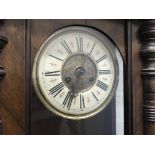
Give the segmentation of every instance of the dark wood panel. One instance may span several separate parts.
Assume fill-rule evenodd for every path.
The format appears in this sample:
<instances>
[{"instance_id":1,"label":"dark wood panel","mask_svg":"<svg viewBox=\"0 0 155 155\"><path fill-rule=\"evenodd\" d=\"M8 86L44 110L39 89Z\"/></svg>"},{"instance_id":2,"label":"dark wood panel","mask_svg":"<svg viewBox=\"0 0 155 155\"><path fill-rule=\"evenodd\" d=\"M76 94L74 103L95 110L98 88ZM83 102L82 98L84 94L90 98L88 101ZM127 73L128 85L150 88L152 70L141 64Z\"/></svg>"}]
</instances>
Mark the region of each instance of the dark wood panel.
<instances>
[{"instance_id":1,"label":"dark wood panel","mask_svg":"<svg viewBox=\"0 0 155 155\"><path fill-rule=\"evenodd\" d=\"M5 20L5 23L4 30L9 41L6 47L2 53L0 58L2 63L5 67L7 74L1 83L0 102L1 100L1 117L3 124L3 134L24 134L24 55L25 35L25 29L24 31L25 24L24 20Z\"/></svg>"}]
</instances>

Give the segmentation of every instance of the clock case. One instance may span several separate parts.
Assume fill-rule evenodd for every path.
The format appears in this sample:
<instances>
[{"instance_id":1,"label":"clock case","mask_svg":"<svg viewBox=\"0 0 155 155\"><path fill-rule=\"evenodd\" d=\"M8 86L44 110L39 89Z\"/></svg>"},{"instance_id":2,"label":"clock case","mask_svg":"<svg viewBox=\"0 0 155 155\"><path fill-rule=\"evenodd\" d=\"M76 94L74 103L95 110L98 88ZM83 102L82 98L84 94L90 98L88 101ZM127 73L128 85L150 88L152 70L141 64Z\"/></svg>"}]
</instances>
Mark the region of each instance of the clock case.
<instances>
[{"instance_id":1,"label":"clock case","mask_svg":"<svg viewBox=\"0 0 155 155\"><path fill-rule=\"evenodd\" d=\"M147 131L153 131L153 127L152 122L143 122L143 109L142 105L143 101L143 81L141 77L141 59L139 50L140 48L140 43L137 34L142 22L148 22L144 20L113 20L103 19L99 20L93 19L64 19L40 20L36 19L20 20L1 20L3 24L0 25L1 31L5 32L5 38L7 38L8 42L1 51L0 58L2 67L2 71L0 91L0 127L2 132L0 134L58 134L58 128L61 122L59 117L53 117L52 122L50 118L52 114L42 105L35 92L32 86L31 75L34 58L39 48L49 35L53 33L58 29L70 25L78 25L91 26L100 30L112 38L120 50L124 63L124 128L125 134L143 134L143 129L147 129ZM5 42L2 36L1 43ZM70 121L71 126L74 122ZM151 27L153 22L151 20Z\"/></svg>"}]
</instances>

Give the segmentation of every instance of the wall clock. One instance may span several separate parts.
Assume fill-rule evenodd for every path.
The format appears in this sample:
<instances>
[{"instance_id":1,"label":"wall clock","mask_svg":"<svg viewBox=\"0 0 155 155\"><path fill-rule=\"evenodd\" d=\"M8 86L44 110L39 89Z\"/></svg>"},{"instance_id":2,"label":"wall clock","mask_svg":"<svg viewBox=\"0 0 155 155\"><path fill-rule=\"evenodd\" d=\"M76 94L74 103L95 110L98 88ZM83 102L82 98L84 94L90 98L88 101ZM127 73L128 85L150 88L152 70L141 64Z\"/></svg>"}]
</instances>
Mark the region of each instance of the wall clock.
<instances>
[{"instance_id":1,"label":"wall clock","mask_svg":"<svg viewBox=\"0 0 155 155\"><path fill-rule=\"evenodd\" d=\"M33 77L33 83L36 93L43 104L51 111L60 116L70 119L82 119L87 118L93 116L101 111L108 105L115 94L117 88L119 73L119 69L118 64L115 53L119 51L113 43L106 35L95 29L89 27L81 26L69 26L64 28L60 29L48 37L42 45L39 50L34 61L32 79Z\"/></svg>"}]
</instances>

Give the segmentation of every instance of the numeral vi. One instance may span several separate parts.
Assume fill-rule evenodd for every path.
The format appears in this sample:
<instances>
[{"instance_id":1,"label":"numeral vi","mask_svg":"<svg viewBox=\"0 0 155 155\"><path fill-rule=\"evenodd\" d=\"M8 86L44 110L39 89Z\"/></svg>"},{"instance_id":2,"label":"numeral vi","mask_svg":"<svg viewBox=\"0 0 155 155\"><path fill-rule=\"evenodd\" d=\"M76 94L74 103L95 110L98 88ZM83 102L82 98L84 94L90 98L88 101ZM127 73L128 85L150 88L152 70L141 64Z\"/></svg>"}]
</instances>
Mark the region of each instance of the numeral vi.
<instances>
[{"instance_id":1,"label":"numeral vi","mask_svg":"<svg viewBox=\"0 0 155 155\"><path fill-rule=\"evenodd\" d=\"M69 91L66 96L63 102L63 105L66 106L67 104L67 109L69 110L71 106L73 99L73 95L71 91Z\"/></svg>"},{"instance_id":2,"label":"numeral vi","mask_svg":"<svg viewBox=\"0 0 155 155\"><path fill-rule=\"evenodd\" d=\"M82 111L85 107L84 96L80 94L80 108Z\"/></svg>"}]
</instances>

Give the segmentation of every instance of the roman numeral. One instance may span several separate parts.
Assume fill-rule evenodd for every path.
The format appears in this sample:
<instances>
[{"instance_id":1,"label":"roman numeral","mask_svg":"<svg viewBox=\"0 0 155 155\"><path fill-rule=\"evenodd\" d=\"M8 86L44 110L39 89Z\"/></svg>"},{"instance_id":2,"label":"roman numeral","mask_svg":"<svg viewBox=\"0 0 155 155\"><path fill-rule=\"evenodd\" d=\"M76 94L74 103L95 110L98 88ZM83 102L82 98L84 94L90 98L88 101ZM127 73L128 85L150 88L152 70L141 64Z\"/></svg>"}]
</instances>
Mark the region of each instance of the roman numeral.
<instances>
[{"instance_id":1,"label":"roman numeral","mask_svg":"<svg viewBox=\"0 0 155 155\"><path fill-rule=\"evenodd\" d=\"M96 44L97 43L94 43L90 52L89 54L90 56L92 52Z\"/></svg>"},{"instance_id":2,"label":"roman numeral","mask_svg":"<svg viewBox=\"0 0 155 155\"><path fill-rule=\"evenodd\" d=\"M105 55L103 56L97 60L96 59L96 63L99 63L100 62L108 56Z\"/></svg>"},{"instance_id":3,"label":"roman numeral","mask_svg":"<svg viewBox=\"0 0 155 155\"><path fill-rule=\"evenodd\" d=\"M49 55L49 56L61 61L65 61L61 59L52 55Z\"/></svg>"},{"instance_id":4,"label":"roman numeral","mask_svg":"<svg viewBox=\"0 0 155 155\"><path fill-rule=\"evenodd\" d=\"M85 107L84 96L80 94L80 108L82 111Z\"/></svg>"},{"instance_id":5,"label":"roman numeral","mask_svg":"<svg viewBox=\"0 0 155 155\"><path fill-rule=\"evenodd\" d=\"M65 40L63 42L61 41L62 46L64 47L69 54L72 54L72 52Z\"/></svg>"},{"instance_id":6,"label":"roman numeral","mask_svg":"<svg viewBox=\"0 0 155 155\"><path fill-rule=\"evenodd\" d=\"M68 111L69 110L71 106L73 99L73 95L71 91L69 91L66 96L63 102L64 107L66 104L67 106Z\"/></svg>"},{"instance_id":7,"label":"roman numeral","mask_svg":"<svg viewBox=\"0 0 155 155\"><path fill-rule=\"evenodd\" d=\"M98 79L96 86L97 86L103 90L106 91L108 87L108 85L107 85L101 81L99 80Z\"/></svg>"},{"instance_id":8,"label":"roman numeral","mask_svg":"<svg viewBox=\"0 0 155 155\"><path fill-rule=\"evenodd\" d=\"M94 93L92 92L91 92L94 98L98 101L98 100Z\"/></svg>"},{"instance_id":9,"label":"roman numeral","mask_svg":"<svg viewBox=\"0 0 155 155\"><path fill-rule=\"evenodd\" d=\"M55 71L51 72L47 72L46 71L45 76L60 76L60 71Z\"/></svg>"},{"instance_id":10,"label":"roman numeral","mask_svg":"<svg viewBox=\"0 0 155 155\"><path fill-rule=\"evenodd\" d=\"M81 37L78 38L80 39L76 38L78 50L79 52L83 52L83 38Z\"/></svg>"},{"instance_id":11,"label":"roman numeral","mask_svg":"<svg viewBox=\"0 0 155 155\"><path fill-rule=\"evenodd\" d=\"M49 90L52 95L53 93L55 98L64 88L64 85L62 81L61 83L58 84L51 89Z\"/></svg>"},{"instance_id":12,"label":"roman numeral","mask_svg":"<svg viewBox=\"0 0 155 155\"><path fill-rule=\"evenodd\" d=\"M110 70L99 70L99 75L108 74L112 73L111 72Z\"/></svg>"}]
</instances>

